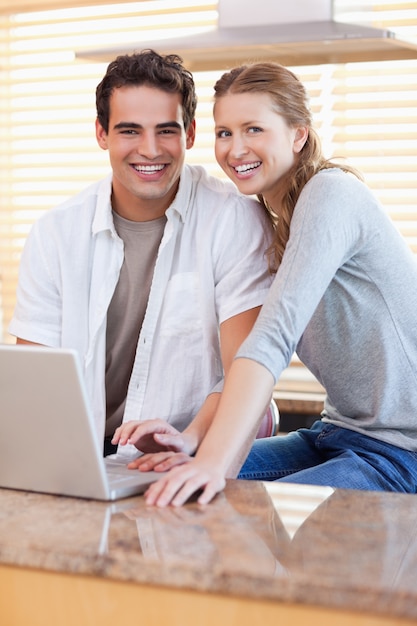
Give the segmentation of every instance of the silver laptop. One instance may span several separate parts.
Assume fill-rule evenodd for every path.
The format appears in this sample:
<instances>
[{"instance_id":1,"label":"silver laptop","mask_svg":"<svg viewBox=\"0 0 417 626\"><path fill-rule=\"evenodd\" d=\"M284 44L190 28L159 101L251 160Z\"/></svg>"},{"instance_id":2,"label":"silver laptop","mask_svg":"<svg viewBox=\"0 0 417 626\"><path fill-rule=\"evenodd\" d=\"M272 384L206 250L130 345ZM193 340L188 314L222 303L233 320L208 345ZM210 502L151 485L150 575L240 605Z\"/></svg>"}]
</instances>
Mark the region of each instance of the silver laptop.
<instances>
[{"instance_id":1,"label":"silver laptop","mask_svg":"<svg viewBox=\"0 0 417 626\"><path fill-rule=\"evenodd\" d=\"M97 437L77 353L73 350L21 345L0 345L0 487L103 500L115 500L143 493L149 485L165 474L154 472L142 472L128 469L124 463L108 457L103 458L103 445Z\"/></svg>"}]
</instances>

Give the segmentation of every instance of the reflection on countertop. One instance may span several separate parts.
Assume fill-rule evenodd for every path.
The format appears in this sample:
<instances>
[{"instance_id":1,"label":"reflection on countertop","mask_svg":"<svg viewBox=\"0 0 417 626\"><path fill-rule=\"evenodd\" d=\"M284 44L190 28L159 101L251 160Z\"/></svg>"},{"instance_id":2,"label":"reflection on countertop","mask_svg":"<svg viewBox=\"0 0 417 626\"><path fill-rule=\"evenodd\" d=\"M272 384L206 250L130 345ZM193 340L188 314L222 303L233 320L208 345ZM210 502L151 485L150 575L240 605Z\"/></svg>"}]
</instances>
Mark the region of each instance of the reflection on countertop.
<instances>
[{"instance_id":1,"label":"reflection on countertop","mask_svg":"<svg viewBox=\"0 0 417 626\"><path fill-rule=\"evenodd\" d=\"M184 507L160 509L146 506L142 497L134 497L111 504L77 499L0 489L0 564L35 568L171 587L343 609L347 609L417 619L417 499L409 495L354 491L276 483L229 481L226 490L205 508L192 501Z\"/></svg>"}]
</instances>

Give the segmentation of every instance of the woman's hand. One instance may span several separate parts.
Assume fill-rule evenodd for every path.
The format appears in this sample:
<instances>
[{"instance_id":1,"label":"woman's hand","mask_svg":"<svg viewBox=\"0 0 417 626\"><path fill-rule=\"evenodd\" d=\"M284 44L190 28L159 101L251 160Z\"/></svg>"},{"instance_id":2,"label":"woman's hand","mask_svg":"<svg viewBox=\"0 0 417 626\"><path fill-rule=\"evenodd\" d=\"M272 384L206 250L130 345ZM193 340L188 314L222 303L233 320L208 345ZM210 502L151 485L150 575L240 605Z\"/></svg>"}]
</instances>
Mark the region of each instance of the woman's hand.
<instances>
[{"instance_id":1,"label":"woman's hand","mask_svg":"<svg viewBox=\"0 0 417 626\"><path fill-rule=\"evenodd\" d=\"M213 465L194 458L187 463L174 468L165 476L160 479L149 487L145 494L145 499L147 504L162 507L171 504L174 506L180 506L186 502L195 492L202 490L197 500L201 504L207 504L219 492L223 490L226 484L225 475Z\"/></svg>"},{"instance_id":2,"label":"woman's hand","mask_svg":"<svg viewBox=\"0 0 417 626\"><path fill-rule=\"evenodd\" d=\"M176 429L165 421L160 419L154 419L143 421L130 421L123 424L116 429L112 441L114 445L122 445L131 444L144 453L170 452L182 452L188 455L194 454L196 447L196 443L191 435L182 434Z\"/></svg>"}]
</instances>

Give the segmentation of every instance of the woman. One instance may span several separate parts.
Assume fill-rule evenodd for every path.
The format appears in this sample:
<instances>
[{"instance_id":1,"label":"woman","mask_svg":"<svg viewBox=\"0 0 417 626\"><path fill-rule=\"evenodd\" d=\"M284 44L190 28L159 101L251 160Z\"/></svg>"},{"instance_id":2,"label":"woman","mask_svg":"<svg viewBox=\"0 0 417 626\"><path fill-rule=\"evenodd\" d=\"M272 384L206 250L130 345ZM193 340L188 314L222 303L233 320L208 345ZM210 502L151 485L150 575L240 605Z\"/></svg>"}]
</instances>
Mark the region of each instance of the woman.
<instances>
[{"instance_id":1,"label":"woman","mask_svg":"<svg viewBox=\"0 0 417 626\"><path fill-rule=\"evenodd\" d=\"M216 131L215 152L219 165L244 194L256 194L276 219L276 239L270 251L271 267L277 272L270 292L252 332L239 350L228 375L217 412L192 461L174 468L147 491L147 503L163 506L169 503L180 506L195 490L203 490L197 501L206 503L225 486L225 477L265 412L275 383L295 351L328 392L321 418L311 428L255 442L239 476L243 478L317 484L338 487L415 493L417 484L417 266L413 255L372 194L352 169L326 160L314 131L305 88L292 72L273 62L235 68L216 83L214 113Z\"/></svg>"}]
</instances>

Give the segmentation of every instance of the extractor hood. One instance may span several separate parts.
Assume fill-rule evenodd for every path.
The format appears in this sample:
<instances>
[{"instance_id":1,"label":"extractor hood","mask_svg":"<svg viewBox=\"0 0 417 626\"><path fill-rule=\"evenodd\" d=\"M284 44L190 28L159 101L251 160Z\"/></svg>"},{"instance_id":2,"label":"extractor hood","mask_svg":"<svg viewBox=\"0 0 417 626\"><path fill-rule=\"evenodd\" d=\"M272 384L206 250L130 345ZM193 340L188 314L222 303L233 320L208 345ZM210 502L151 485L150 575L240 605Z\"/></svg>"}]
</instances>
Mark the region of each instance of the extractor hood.
<instances>
[{"instance_id":1,"label":"extractor hood","mask_svg":"<svg viewBox=\"0 0 417 626\"><path fill-rule=\"evenodd\" d=\"M221 70L243 63L262 60L271 60L290 66L364 61L412 59L417 57L417 44L400 40L391 31L363 25L347 23L334 20L333 0L218 0L218 26L203 33L177 38L151 41L138 39L134 44L124 44L104 49L77 52L76 57L106 62L113 60L118 55L151 47L161 53L176 53L182 57L186 66L192 71Z\"/></svg>"}]
</instances>

